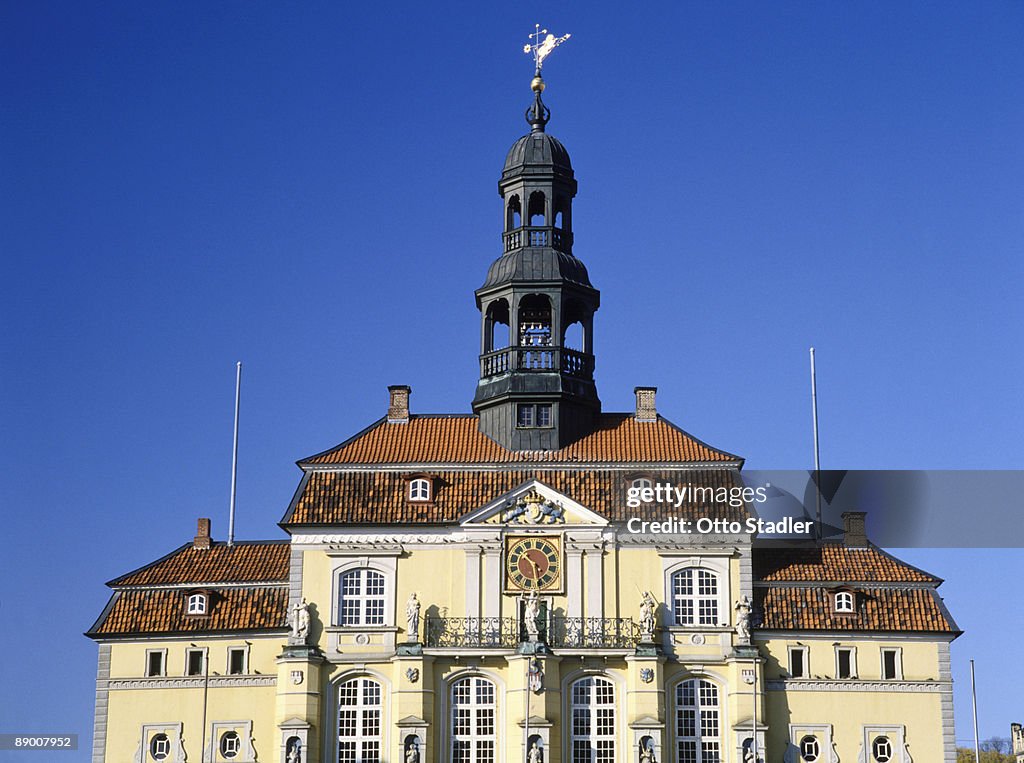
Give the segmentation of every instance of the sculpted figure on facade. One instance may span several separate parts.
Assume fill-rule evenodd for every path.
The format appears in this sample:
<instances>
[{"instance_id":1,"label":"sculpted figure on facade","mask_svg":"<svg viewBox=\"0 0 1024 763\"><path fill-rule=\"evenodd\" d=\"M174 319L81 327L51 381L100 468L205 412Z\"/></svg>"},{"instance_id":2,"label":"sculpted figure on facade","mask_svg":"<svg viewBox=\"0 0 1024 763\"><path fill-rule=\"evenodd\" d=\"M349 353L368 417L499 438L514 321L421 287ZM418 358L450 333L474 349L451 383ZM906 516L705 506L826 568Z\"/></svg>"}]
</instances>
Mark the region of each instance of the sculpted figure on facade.
<instances>
[{"instance_id":1,"label":"sculpted figure on facade","mask_svg":"<svg viewBox=\"0 0 1024 763\"><path fill-rule=\"evenodd\" d=\"M407 632L407 639L411 642L416 642L418 638L421 604L417 597L416 592L412 592L406 604Z\"/></svg>"},{"instance_id":2,"label":"sculpted figure on facade","mask_svg":"<svg viewBox=\"0 0 1024 763\"><path fill-rule=\"evenodd\" d=\"M539 635L538 617L540 613L539 598L536 591L532 591L525 596L523 613L525 629L531 641L536 641Z\"/></svg>"},{"instance_id":3,"label":"sculpted figure on facade","mask_svg":"<svg viewBox=\"0 0 1024 763\"><path fill-rule=\"evenodd\" d=\"M749 644L751 635L751 624L752 608L748 597L746 595L736 604L735 608L737 612L736 628L738 637L742 643Z\"/></svg>"},{"instance_id":4,"label":"sculpted figure on facade","mask_svg":"<svg viewBox=\"0 0 1024 763\"><path fill-rule=\"evenodd\" d=\"M656 615L657 603L650 591L645 591L642 596L640 607L640 618L641 630L645 637L650 638L653 636L656 626Z\"/></svg>"},{"instance_id":5,"label":"sculpted figure on facade","mask_svg":"<svg viewBox=\"0 0 1024 763\"><path fill-rule=\"evenodd\" d=\"M309 636L310 626L309 606L304 598L299 602L293 604L290 621L291 633L291 638L295 641L305 644Z\"/></svg>"},{"instance_id":6,"label":"sculpted figure on facade","mask_svg":"<svg viewBox=\"0 0 1024 763\"><path fill-rule=\"evenodd\" d=\"M536 741L534 741L527 755L527 763L543 763L543 752Z\"/></svg>"}]
</instances>

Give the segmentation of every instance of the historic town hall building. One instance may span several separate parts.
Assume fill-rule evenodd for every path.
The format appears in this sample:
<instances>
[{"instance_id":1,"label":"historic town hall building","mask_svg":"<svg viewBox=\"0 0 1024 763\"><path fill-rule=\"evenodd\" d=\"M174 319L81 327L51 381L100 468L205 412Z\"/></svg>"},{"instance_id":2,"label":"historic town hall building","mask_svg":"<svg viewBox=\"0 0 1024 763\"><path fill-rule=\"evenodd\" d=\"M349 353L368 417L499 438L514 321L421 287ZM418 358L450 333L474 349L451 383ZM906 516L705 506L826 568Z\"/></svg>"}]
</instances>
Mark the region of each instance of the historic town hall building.
<instances>
[{"instance_id":1,"label":"historic town hall building","mask_svg":"<svg viewBox=\"0 0 1024 763\"><path fill-rule=\"evenodd\" d=\"M884 553L865 538L863 515L847 514L845 537L809 546L767 548L752 536L646 535L627 531L629 517L657 519L666 513L657 503L628 507L627 492L663 483L736 487L743 459L708 445L657 414L654 388L637 387L635 411L603 412L594 378L594 317L601 299L583 262L574 255L572 206L577 184L566 147L544 130L549 119L538 75L527 119L532 129L509 149L499 183L504 212L501 250L475 294L480 313L479 377L471 413L424 416L411 412L409 386L391 386L388 413L333 449L300 460L302 478L281 522L287 539L229 544L211 539L209 520L200 520L196 539L109 583L114 595L88 634L100 645L93 761L267 763L740 763L744 761L922 763L955 761L949 645L959 632L936 591L941 581ZM675 516L744 520L755 507L701 499L672 509Z\"/></svg>"}]
</instances>

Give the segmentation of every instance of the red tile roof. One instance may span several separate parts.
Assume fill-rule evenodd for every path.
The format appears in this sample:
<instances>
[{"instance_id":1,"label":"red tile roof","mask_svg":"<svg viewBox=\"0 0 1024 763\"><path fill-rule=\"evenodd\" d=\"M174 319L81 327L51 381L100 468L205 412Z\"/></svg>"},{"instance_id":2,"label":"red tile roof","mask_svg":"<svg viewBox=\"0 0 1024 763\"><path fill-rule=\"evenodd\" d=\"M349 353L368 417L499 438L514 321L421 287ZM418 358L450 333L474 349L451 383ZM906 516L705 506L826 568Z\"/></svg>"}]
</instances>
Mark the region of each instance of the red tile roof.
<instances>
[{"instance_id":1,"label":"red tile roof","mask_svg":"<svg viewBox=\"0 0 1024 763\"><path fill-rule=\"evenodd\" d=\"M959 633L955 623L947 614L936 591L929 588L897 589L887 588L857 588L858 609L854 615L835 614L831 593L824 587L773 587L755 589L755 605L762 611L761 629L770 630L879 631Z\"/></svg>"},{"instance_id":2,"label":"red tile roof","mask_svg":"<svg viewBox=\"0 0 1024 763\"><path fill-rule=\"evenodd\" d=\"M818 547L780 548L760 548L754 555L754 579L766 582L803 582L826 583L849 582L877 583L890 582L926 583L939 584L940 579L899 560L874 546L863 548L845 546L839 543L826 543Z\"/></svg>"},{"instance_id":3,"label":"red tile roof","mask_svg":"<svg viewBox=\"0 0 1024 763\"><path fill-rule=\"evenodd\" d=\"M746 509L716 502L684 504L677 508L661 504L647 504L634 509L626 506L626 489L634 473L617 470L573 469L525 469L519 470L453 471L432 472L435 489L434 500L428 504L406 501L408 475L397 472L364 471L346 472L317 471L309 473L282 523L288 524L356 524L373 525L454 523L474 510L484 506L530 480L537 480L611 521L624 521L634 516L644 519L663 519L670 515L685 518L709 517L743 521L747 516ZM740 485L736 469L702 469L642 472L656 482L727 487Z\"/></svg>"},{"instance_id":4,"label":"red tile roof","mask_svg":"<svg viewBox=\"0 0 1024 763\"><path fill-rule=\"evenodd\" d=\"M329 450L301 461L304 465L396 464L443 464L518 463L526 461L602 463L676 463L743 462L739 457L707 445L662 418L652 422L637 422L631 414L602 413L595 431L561 450L520 452L506 449L479 431L477 415L447 416L413 415L407 423L389 423L383 418L352 438Z\"/></svg>"},{"instance_id":5,"label":"red tile roof","mask_svg":"<svg viewBox=\"0 0 1024 763\"><path fill-rule=\"evenodd\" d=\"M114 587L148 585L152 586L186 584L204 585L230 582L235 583L277 581L287 581L289 569L289 545L287 540L280 541L236 542L232 547L222 542L215 542L210 549L196 549L189 543L158 560L111 581L107 585Z\"/></svg>"},{"instance_id":6,"label":"red tile roof","mask_svg":"<svg viewBox=\"0 0 1024 763\"><path fill-rule=\"evenodd\" d=\"M212 591L208 617L195 617L186 614L186 589L133 589L115 592L107 608L87 635L95 638L113 636L240 631L275 630L286 628L288 591L285 586L267 587L223 588Z\"/></svg>"}]
</instances>

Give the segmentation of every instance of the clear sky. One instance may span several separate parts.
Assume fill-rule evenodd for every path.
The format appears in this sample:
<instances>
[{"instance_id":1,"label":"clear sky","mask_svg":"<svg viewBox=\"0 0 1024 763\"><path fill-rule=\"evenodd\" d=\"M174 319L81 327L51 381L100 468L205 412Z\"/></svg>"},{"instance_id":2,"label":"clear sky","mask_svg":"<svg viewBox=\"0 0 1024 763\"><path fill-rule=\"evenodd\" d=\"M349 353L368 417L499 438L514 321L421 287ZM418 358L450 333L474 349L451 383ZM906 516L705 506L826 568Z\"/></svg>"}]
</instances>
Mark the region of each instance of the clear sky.
<instances>
[{"instance_id":1,"label":"clear sky","mask_svg":"<svg viewBox=\"0 0 1024 763\"><path fill-rule=\"evenodd\" d=\"M215 536L225 536L235 360L244 361L238 537L271 538L300 477L293 461L331 446L385 413L387 384L410 383L414 412L468 411L477 373L478 321L472 294L500 249L501 207L495 188L507 147L524 131L531 66L521 49L535 21L573 36L547 63L549 131L567 143L581 188L574 207L576 249L604 296L596 327L598 385L606 410L629 410L635 384L658 385L660 412L713 445L744 455L755 468L804 468L811 462L806 348L818 347L823 466L834 468L1020 468L1022 427L1024 94L1024 5L1018 2L702 3L441 3L81 3L44 1L0 6L0 396L0 491L6 540L0 589L0 731L78 732L83 749L61 760L88 759L96 647L82 636L108 599L104 582L191 539L197 516L213 516ZM966 660L979 662L981 736L1007 735L1010 721L1021 720L1018 583L1024 576L1024 552L915 549L907 559L949 580L941 590L966 635L954 645L958 739L971 737Z\"/></svg>"}]
</instances>

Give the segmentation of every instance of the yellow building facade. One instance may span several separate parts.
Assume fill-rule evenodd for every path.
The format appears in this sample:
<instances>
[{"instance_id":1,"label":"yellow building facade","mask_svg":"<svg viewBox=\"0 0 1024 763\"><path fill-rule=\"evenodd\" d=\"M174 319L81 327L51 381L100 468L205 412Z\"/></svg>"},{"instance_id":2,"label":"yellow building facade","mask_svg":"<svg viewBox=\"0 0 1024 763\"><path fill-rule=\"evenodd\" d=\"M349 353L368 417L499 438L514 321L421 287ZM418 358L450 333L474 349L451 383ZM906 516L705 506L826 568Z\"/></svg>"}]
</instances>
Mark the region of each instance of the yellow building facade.
<instances>
[{"instance_id":1,"label":"yellow building facade","mask_svg":"<svg viewBox=\"0 0 1024 763\"><path fill-rule=\"evenodd\" d=\"M633 412L603 413L594 382L593 319L600 297L572 249L571 202L577 187L566 149L544 131L549 117L537 77L527 134L508 153L499 188L505 211L502 251L476 295L481 314L480 377L471 415L417 415L410 410L410 388L390 386L387 414L337 447L298 462L303 476L281 522L287 540L229 543L212 540L208 520L200 520L196 537L163 558L110 582L112 599L88 633L100 645L93 761L249 763L743 763L747 761L899 763L955 760L949 645L959 632L937 593L939 579L893 558L867 541L862 514L848 513L843 539L771 548L749 532L662 533L642 524L665 520L743 522L755 511L750 501L715 500L741 485L742 458L708 445L658 415L655 388L637 387ZM664 483L705 489L671 508L630 498Z\"/></svg>"}]
</instances>

